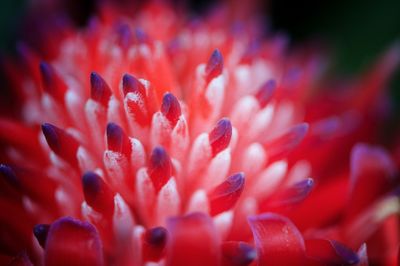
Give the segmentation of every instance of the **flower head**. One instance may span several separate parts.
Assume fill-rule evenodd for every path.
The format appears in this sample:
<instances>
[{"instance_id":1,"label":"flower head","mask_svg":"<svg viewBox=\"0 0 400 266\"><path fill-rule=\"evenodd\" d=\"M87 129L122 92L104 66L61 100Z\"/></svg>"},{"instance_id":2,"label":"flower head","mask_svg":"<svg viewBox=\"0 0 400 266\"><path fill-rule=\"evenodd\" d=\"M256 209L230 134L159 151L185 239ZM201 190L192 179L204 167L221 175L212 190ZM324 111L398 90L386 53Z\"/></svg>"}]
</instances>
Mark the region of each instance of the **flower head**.
<instances>
[{"instance_id":1,"label":"flower head","mask_svg":"<svg viewBox=\"0 0 400 266\"><path fill-rule=\"evenodd\" d=\"M4 163L0 166L1 182L0 245L5 261L12 257L18 262L52 265L143 265L150 262L166 265L317 265L335 264L346 265L373 263L395 263L398 244L399 183L395 158L382 148L361 143L376 139L376 129L384 114L378 112L386 80L399 61L399 48L392 48L369 72L340 92L321 89L321 69L324 65L320 53L290 52L285 46L281 35L262 39L252 23L242 22L238 30L223 10L197 21L188 21L179 17L175 11L164 4L152 3L128 18L112 7L103 8L85 29L77 30L64 24L59 27L60 37L47 45L54 55L50 56L25 46L21 49L20 68L8 63L8 71L21 100L20 119L0 118L1 158Z\"/></svg>"}]
</instances>

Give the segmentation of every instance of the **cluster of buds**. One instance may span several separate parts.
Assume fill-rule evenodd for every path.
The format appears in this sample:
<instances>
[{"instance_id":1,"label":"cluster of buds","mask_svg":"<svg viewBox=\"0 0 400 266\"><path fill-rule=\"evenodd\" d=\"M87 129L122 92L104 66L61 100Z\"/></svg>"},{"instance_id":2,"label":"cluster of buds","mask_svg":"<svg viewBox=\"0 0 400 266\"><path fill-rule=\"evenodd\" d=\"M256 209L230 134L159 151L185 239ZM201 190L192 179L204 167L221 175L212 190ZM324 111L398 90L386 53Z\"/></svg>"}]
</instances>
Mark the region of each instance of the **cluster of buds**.
<instances>
[{"instance_id":1,"label":"cluster of buds","mask_svg":"<svg viewBox=\"0 0 400 266\"><path fill-rule=\"evenodd\" d=\"M57 34L54 38L54 25L49 26L53 35L44 41L46 54L21 43L18 61L7 62L5 69L20 104L19 118L0 116L0 207L0 264L25 265L244 265L392 265L398 264L400 195L398 172L400 153L375 146L380 126L385 117L384 87L400 58L399 47L391 48L374 66L358 79L331 89L322 76L324 61L318 51L289 50L284 35L272 35L264 39L253 22L234 23L223 7L200 21L181 19L173 9L159 2L147 5L127 18L117 9L107 6L83 29L76 29L67 23L57 24Z\"/></svg>"}]
</instances>

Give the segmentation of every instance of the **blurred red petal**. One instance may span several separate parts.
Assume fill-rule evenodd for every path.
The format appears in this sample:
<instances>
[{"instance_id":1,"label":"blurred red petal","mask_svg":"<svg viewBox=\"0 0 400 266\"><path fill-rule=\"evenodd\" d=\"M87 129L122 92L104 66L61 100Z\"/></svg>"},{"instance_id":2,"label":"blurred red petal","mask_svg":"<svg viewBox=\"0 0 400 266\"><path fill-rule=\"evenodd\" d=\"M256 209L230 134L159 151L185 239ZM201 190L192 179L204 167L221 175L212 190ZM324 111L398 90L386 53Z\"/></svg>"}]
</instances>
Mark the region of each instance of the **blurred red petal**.
<instances>
[{"instance_id":1,"label":"blurred red petal","mask_svg":"<svg viewBox=\"0 0 400 266\"><path fill-rule=\"evenodd\" d=\"M258 265L302 265L305 257L305 244L302 235L291 221L285 217L271 213L266 213L261 215L251 216L248 219L253 234L258 256Z\"/></svg>"},{"instance_id":2,"label":"blurred red petal","mask_svg":"<svg viewBox=\"0 0 400 266\"><path fill-rule=\"evenodd\" d=\"M169 233L169 239L167 244L166 257L166 265L177 266L184 266L189 265L194 266L215 265L219 265L220 257L220 250L219 252L220 242L216 230L210 217L201 213L194 213L186 216L171 218L167 220L167 229Z\"/></svg>"},{"instance_id":3,"label":"blurred red petal","mask_svg":"<svg viewBox=\"0 0 400 266\"><path fill-rule=\"evenodd\" d=\"M104 264L103 258L102 245L96 230L90 223L77 220L69 217L65 217L56 221L51 225L46 242L45 255L45 264L50 265L65 266L69 265L82 266L96 266Z\"/></svg>"}]
</instances>

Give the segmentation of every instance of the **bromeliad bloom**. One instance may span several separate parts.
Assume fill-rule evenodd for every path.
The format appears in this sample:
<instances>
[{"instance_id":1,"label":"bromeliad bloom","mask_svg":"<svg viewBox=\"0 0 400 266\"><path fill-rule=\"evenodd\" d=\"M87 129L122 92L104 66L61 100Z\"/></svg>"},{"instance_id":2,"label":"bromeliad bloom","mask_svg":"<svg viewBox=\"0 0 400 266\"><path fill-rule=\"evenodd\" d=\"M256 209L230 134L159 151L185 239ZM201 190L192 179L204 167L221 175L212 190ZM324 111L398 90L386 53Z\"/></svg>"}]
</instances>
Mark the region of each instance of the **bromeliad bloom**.
<instances>
[{"instance_id":1,"label":"bromeliad bloom","mask_svg":"<svg viewBox=\"0 0 400 266\"><path fill-rule=\"evenodd\" d=\"M288 50L284 36L274 35L264 39L254 21L233 22L228 9L220 9L201 20L186 20L168 6L155 2L128 16L116 8L106 5L85 29L77 30L65 23L56 26L38 51L21 44L19 62L6 64L7 72L21 103L19 119L0 117L1 156L0 235L1 263L49 265L369 265L395 265L398 261L399 229L399 193L398 166L400 158L377 146L362 143L376 143L379 128L386 115L383 87L400 58L399 48L392 48L361 78L331 90L324 89L332 83L322 82L323 59L317 51Z\"/></svg>"}]
</instances>

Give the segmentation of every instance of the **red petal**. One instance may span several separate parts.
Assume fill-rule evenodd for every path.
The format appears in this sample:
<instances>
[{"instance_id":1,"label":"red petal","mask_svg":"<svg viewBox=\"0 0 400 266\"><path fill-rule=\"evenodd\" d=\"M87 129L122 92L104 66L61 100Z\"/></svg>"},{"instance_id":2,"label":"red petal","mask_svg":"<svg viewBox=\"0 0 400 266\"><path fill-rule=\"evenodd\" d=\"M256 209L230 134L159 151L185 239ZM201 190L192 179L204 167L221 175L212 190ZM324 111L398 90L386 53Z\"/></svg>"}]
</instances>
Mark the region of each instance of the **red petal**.
<instances>
[{"instance_id":1,"label":"red petal","mask_svg":"<svg viewBox=\"0 0 400 266\"><path fill-rule=\"evenodd\" d=\"M248 220L253 234L258 256L258 265L301 265L305 254L305 247L302 235L291 221L285 217L271 213L263 214L249 217Z\"/></svg>"},{"instance_id":2,"label":"red petal","mask_svg":"<svg viewBox=\"0 0 400 266\"><path fill-rule=\"evenodd\" d=\"M209 193L208 197L210 201L210 214L213 216L225 211L233 207L239 198L242 192L244 187L245 179L243 173L238 173L233 175L226 180L215 188Z\"/></svg>"},{"instance_id":3,"label":"red petal","mask_svg":"<svg viewBox=\"0 0 400 266\"><path fill-rule=\"evenodd\" d=\"M354 217L362 211L366 207L370 205L381 196L389 191L392 187L395 170L395 166L390 157L383 149L362 144L358 144L353 149L351 155L351 167L350 200L347 207L348 209L348 218Z\"/></svg>"},{"instance_id":4,"label":"red petal","mask_svg":"<svg viewBox=\"0 0 400 266\"><path fill-rule=\"evenodd\" d=\"M45 265L51 265L64 266L62 265L88 266L92 265L95 266L104 265L102 247L100 239L96 230L90 223L78 221L67 216L56 221L51 225L46 242L45 255Z\"/></svg>"},{"instance_id":5,"label":"red petal","mask_svg":"<svg viewBox=\"0 0 400 266\"><path fill-rule=\"evenodd\" d=\"M40 71L41 73L43 90L50 94L53 98L62 103L64 103L64 95L67 89L67 88L64 82L50 65L44 62L40 62Z\"/></svg>"},{"instance_id":6,"label":"red petal","mask_svg":"<svg viewBox=\"0 0 400 266\"><path fill-rule=\"evenodd\" d=\"M166 265L181 266L185 266L189 265L194 266L215 265L219 265L220 259L220 245L218 235L210 217L201 213L194 213L186 216L170 218L167 222L167 229L169 233L169 239L167 245Z\"/></svg>"},{"instance_id":7,"label":"red petal","mask_svg":"<svg viewBox=\"0 0 400 266\"><path fill-rule=\"evenodd\" d=\"M33 265L28 256L25 252L19 254L15 257L14 257L8 265L9 266L33 266Z\"/></svg>"},{"instance_id":8,"label":"red petal","mask_svg":"<svg viewBox=\"0 0 400 266\"><path fill-rule=\"evenodd\" d=\"M345 195L348 187L348 180L347 176L340 176L325 184L321 184L314 189L310 194L301 204L291 211L289 215L290 219L294 221L299 229L302 231L311 227L317 227L326 225L335 220L343 211L346 205L346 197L338 197L338 195ZM311 219L308 217L314 217Z\"/></svg>"}]
</instances>

